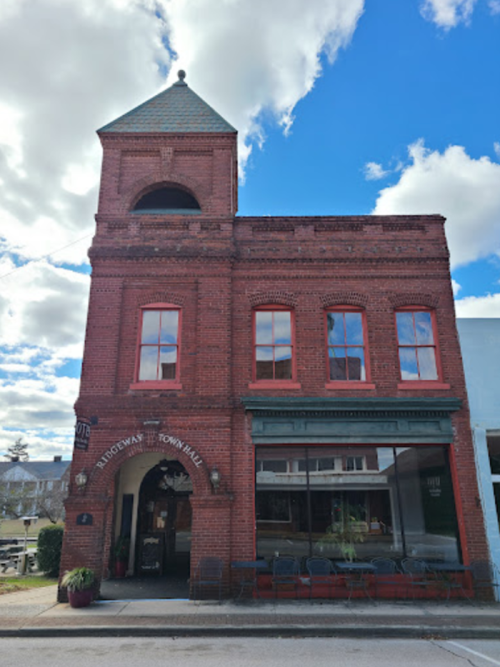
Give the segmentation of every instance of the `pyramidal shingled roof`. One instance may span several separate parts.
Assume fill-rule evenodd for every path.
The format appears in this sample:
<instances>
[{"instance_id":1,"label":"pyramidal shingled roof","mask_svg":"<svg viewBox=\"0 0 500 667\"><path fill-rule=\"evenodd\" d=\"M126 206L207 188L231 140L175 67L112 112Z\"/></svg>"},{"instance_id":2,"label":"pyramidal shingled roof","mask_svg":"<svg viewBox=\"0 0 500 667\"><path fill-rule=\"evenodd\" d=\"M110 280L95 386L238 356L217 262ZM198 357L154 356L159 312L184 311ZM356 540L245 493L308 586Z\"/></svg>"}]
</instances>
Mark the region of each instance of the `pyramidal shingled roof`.
<instances>
[{"instance_id":1,"label":"pyramidal shingled roof","mask_svg":"<svg viewBox=\"0 0 500 667\"><path fill-rule=\"evenodd\" d=\"M169 88L98 130L98 133L112 132L157 133L236 133L235 129L195 93L191 90L184 80L185 72L180 70L178 74L179 80Z\"/></svg>"}]
</instances>

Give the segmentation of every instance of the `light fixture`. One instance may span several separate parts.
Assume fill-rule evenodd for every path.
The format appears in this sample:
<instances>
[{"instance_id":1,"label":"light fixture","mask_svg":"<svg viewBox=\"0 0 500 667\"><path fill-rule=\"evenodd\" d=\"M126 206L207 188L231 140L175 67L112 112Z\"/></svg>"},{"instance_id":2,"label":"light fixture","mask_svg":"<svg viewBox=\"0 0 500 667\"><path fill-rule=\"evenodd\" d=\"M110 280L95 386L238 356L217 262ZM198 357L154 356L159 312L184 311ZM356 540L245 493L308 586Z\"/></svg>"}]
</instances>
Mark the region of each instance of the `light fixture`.
<instances>
[{"instance_id":1,"label":"light fixture","mask_svg":"<svg viewBox=\"0 0 500 667\"><path fill-rule=\"evenodd\" d=\"M75 476L75 482L78 489L79 490L83 490L86 486L88 479L87 475L83 469L82 471Z\"/></svg>"},{"instance_id":2,"label":"light fixture","mask_svg":"<svg viewBox=\"0 0 500 667\"><path fill-rule=\"evenodd\" d=\"M210 476L210 481L216 493L218 489L221 481L221 475L217 467L215 466L211 469Z\"/></svg>"}]
</instances>

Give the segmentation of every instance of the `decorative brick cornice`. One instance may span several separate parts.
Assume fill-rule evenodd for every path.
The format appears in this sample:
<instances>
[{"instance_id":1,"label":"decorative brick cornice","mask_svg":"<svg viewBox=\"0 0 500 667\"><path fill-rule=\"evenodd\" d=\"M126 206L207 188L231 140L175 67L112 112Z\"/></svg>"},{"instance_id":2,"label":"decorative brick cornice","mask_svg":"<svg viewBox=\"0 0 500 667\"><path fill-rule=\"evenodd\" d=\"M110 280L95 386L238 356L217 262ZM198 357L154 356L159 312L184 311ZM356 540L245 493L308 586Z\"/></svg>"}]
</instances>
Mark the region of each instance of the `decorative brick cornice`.
<instances>
[{"instance_id":1,"label":"decorative brick cornice","mask_svg":"<svg viewBox=\"0 0 500 667\"><path fill-rule=\"evenodd\" d=\"M436 308L439 303L439 297L436 295L422 293L403 293L391 295L389 297L389 301L394 308L409 306L423 306L429 308Z\"/></svg>"},{"instance_id":2,"label":"decorative brick cornice","mask_svg":"<svg viewBox=\"0 0 500 667\"><path fill-rule=\"evenodd\" d=\"M255 292L247 294L251 307L255 307L270 304L283 305L293 307L297 307L297 299L295 294L281 290L275 290L270 290Z\"/></svg>"},{"instance_id":3,"label":"decorative brick cornice","mask_svg":"<svg viewBox=\"0 0 500 667\"><path fill-rule=\"evenodd\" d=\"M349 305L353 306L366 307L369 300L367 295L357 292L345 290L347 291L332 292L321 296L320 300L323 307L329 307L339 305Z\"/></svg>"}]
</instances>

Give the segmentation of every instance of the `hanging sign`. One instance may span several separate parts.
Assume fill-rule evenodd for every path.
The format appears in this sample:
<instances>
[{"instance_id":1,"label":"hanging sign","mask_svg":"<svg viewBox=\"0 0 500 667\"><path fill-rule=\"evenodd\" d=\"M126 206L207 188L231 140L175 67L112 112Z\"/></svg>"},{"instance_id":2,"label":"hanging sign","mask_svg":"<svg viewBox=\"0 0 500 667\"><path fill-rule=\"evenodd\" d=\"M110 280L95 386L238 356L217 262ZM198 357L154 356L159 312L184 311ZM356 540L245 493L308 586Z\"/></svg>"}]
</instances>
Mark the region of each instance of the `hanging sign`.
<instances>
[{"instance_id":1,"label":"hanging sign","mask_svg":"<svg viewBox=\"0 0 500 667\"><path fill-rule=\"evenodd\" d=\"M77 449L86 451L88 448L90 436L90 423L85 420L78 419L76 423L75 429L74 448Z\"/></svg>"}]
</instances>

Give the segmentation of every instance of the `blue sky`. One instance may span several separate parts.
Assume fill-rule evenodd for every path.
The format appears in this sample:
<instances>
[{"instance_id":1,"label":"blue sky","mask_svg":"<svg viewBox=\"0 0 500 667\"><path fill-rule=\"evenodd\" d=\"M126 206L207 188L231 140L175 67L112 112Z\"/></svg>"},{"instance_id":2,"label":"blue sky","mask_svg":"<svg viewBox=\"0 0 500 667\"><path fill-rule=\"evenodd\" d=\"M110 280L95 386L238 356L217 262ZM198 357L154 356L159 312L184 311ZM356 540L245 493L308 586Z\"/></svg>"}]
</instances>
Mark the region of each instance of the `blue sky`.
<instances>
[{"instance_id":1,"label":"blue sky","mask_svg":"<svg viewBox=\"0 0 500 667\"><path fill-rule=\"evenodd\" d=\"M239 130L240 172L239 215L341 215L379 213L440 213L446 216L458 316L465 317L500 317L500 0L219 0L55 0L4 0L0 7L0 277L0 315L0 454L19 436L29 443L33 459L70 454L88 296L89 272L86 251L92 237L96 210L101 151L95 130L172 84L180 67L187 71L187 83Z\"/></svg>"}]
</instances>

